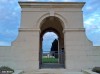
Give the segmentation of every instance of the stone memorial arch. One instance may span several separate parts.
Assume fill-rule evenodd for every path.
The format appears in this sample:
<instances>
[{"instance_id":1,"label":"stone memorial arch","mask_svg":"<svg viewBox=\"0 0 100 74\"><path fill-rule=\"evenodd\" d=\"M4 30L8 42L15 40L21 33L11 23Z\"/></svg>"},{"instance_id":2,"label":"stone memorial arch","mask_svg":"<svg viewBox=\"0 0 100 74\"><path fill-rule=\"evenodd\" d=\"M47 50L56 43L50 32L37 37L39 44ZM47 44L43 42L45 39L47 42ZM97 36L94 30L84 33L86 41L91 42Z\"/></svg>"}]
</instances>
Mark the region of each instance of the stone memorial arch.
<instances>
[{"instance_id":1,"label":"stone memorial arch","mask_svg":"<svg viewBox=\"0 0 100 74\"><path fill-rule=\"evenodd\" d=\"M58 51L59 53L62 49L63 47L64 49L64 36L63 32L64 24L61 19L58 19L60 18L55 15L55 17L53 12L52 14L54 15L52 15L50 16L51 13L47 14L48 15L46 18L46 15L43 21L42 19L42 22L40 24L40 32L41 30L40 37L40 50L41 52L42 50L41 51L42 47L42 42L43 38L42 40L44 33L52 31L50 32L52 32L56 33L58 37L59 46L58 44L59 48L58 46ZM60 65L62 63L64 66L64 63L65 59L64 61L65 56L64 58L64 54L63 52L63 57L61 58L60 59L60 54L58 55L59 57L59 59L60 63L59 61ZM41 55L42 57L41 53L40 51L40 66L41 66L42 62L41 64L41 57L42 59ZM64 50L63 49L63 51L64 51ZM61 56L62 56L62 55L61 54Z\"/></svg>"},{"instance_id":2,"label":"stone memorial arch","mask_svg":"<svg viewBox=\"0 0 100 74\"><path fill-rule=\"evenodd\" d=\"M28 74L28 72L33 73L36 71L40 71L41 72L43 70L43 72L48 71L47 73L50 72L64 72L68 71L72 72L75 71L79 72L84 69L87 69L92 68L96 66L100 66L100 47L93 47L91 42L87 39L85 34L85 30L83 27L83 16L82 7L83 7L85 3L83 2L19 2L20 5L22 9L21 22L19 30L19 34L17 38L13 43L12 41L12 46L6 47L0 47L0 66L4 65L12 67L14 69L19 69L24 71ZM47 31L52 31L56 33L58 35L59 39L59 49L60 51L63 47L64 52L63 61L61 64L65 65L63 66L65 67L58 70L57 68L54 69L40 69L41 64L42 66L41 59L42 54L41 56L42 49L41 51L42 45L42 38L45 32L49 32Z\"/></svg>"}]
</instances>

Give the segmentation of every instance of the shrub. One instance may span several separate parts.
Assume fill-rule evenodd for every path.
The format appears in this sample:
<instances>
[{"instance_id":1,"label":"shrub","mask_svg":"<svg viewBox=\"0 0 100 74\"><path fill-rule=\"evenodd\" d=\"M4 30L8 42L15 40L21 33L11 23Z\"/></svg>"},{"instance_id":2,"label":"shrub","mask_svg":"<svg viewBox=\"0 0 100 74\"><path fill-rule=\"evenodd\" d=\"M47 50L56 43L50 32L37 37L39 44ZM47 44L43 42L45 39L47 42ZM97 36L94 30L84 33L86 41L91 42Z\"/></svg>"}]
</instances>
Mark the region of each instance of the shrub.
<instances>
[{"instance_id":1,"label":"shrub","mask_svg":"<svg viewBox=\"0 0 100 74\"><path fill-rule=\"evenodd\" d=\"M9 67L5 66L1 66L3 67L0 67L0 73L5 74L11 74L15 71Z\"/></svg>"},{"instance_id":2,"label":"shrub","mask_svg":"<svg viewBox=\"0 0 100 74\"><path fill-rule=\"evenodd\" d=\"M95 67L91 70L94 72L100 73L100 67Z\"/></svg>"}]
</instances>

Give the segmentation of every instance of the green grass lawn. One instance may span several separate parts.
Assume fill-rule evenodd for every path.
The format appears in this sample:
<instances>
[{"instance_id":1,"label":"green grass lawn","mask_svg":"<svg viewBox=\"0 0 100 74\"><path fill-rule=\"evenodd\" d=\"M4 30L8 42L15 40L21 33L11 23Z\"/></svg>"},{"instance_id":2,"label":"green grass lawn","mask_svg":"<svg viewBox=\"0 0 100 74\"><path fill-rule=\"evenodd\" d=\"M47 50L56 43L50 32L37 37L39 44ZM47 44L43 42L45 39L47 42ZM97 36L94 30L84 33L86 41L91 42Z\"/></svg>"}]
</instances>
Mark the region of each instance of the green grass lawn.
<instances>
[{"instance_id":1,"label":"green grass lawn","mask_svg":"<svg viewBox=\"0 0 100 74\"><path fill-rule=\"evenodd\" d=\"M56 58L51 58L53 57L48 58L46 57L42 57L42 63L58 63L58 59Z\"/></svg>"}]
</instances>

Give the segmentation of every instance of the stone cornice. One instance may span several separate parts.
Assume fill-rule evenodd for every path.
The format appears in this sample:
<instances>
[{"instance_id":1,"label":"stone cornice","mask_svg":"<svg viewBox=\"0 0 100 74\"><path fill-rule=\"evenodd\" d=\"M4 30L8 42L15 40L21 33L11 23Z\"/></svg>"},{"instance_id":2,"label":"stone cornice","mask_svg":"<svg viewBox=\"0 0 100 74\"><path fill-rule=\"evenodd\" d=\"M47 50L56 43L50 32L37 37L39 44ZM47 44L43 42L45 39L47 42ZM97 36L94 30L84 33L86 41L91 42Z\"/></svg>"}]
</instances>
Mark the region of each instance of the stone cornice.
<instances>
[{"instance_id":1,"label":"stone cornice","mask_svg":"<svg viewBox=\"0 0 100 74\"><path fill-rule=\"evenodd\" d=\"M40 29L36 29L30 28L19 28L19 32L34 32L32 31L36 32L40 32Z\"/></svg>"},{"instance_id":2,"label":"stone cornice","mask_svg":"<svg viewBox=\"0 0 100 74\"><path fill-rule=\"evenodd\" d=\"M30 1L22 2L20 1L19 3L22 8L67 8L65 7L70 8L82 8L84 6L85 2L28 2Z\"/></svg>"},{"instance_id":3,"label":"stone cornice","mask_svg":"<svg viewBox=\"0 0 100 74\"><path fill-rule=\"evenodd\" d=\"M77 29L79 28L74 28L72 29L65 29L63 30L64 34L66 32L85 32L85 30L86 29L82 28Z\"/></svg>"}]
</instances>

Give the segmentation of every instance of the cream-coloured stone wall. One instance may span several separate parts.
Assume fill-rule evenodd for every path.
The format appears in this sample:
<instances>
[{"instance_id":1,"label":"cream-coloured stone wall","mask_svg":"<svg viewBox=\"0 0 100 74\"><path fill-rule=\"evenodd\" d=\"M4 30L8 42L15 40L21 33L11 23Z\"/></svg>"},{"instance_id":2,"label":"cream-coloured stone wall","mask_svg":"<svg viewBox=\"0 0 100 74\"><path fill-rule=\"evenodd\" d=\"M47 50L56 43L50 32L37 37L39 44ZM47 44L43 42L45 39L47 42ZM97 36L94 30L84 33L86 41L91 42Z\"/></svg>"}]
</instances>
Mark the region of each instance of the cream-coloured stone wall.
<instances>
[{"instance_id":1,"label":"cream-coloured stone wall","mask_svg":"<svg viewBox=\"0 0 100 74\"><path fill-rule=\"evenodd\" d=\"M82 69L86 69L95 67L96 66L100 66L100 47L93 47L91 42L86 38L85 32L83 26L83 17L82 8L84 4L84 3L71 2L67 3L68 2L62 3L64 2L59 3L55 2L46 2L48 3L42 2L19 2L22 8L22 15L21 22L21 26L19 30L19 34L16 40L13 42L11 47L0 47L0 66L2 65L6 65L11 67L15 69L20 69L26 71L32 70L31 71L40 69L39 68L39 63L40 43L40 35L41 31L40 28L41 24L46 17L53 16L57 17L61 20L63 29L64 36L64 40L65 58L65 64L66 70L77 71L81 71Z\"/></svg>"},{"instance_id":2,"label":"cream-coloured stone wall","mask_svg":"<svg viewBox=\"0 0 100 74\"><path fill-rule=\"evenodd\" d=\"M13 57L16 59L14 59L16 63L16 66L15 67L19 68L17 69L28 70L34 70L39 68L39 31L37 30L27 29L29 30L20 29L19 34L19 35L16 41L14 42L13 43L12 49L14 49L14 53L12 54L16 57Z\"/></svg>"},{"instance_id":3,"label":"cream-coloured stone wall","mask_svg":"<svg viewBox=\"0 0 100 74\"><path fill-rule=\"evenodd\" d=\"M67 62L66 66L68 69L75 70L80 70L85 69L92 68L96 66L100 66L100 62L99 64L100 60L99 61L100 56L100 49L99 51L100 47L96 47L97 51L98 49L97 53L99 54L96 54L94 53L95 49L94 50L95 46L94 48L91 43L86 39L84 32L80 31L81 32L76 31L76 32L71 31L73 32L68 32L66 31L64 35L65 35L65 43L66 53L65 51L66 55L66 64ZM95 63L98 65L94 65L94 64L93 60L96 59L95 62L98 58L98 63ZM92 57L94 56L96 57L91 59L91 57ZM93 52L92 54L90 53Z\"/></svg>"},{"instance_id":4,"label":"cream-coloured stone wall","mask_svg":"<svg viewBox=\"0 0 100 74\"><path fill-rule=\"evenodd\" d=\"M41 17L45 16L44 19L47 17L52 16L51 14L53 14L53 16L60 17L61 21L62 20L64 19L63 24L64 22L64 26L62 27L67 28L83 28L83 24L82 26L83 22L82 13L81 9L78 8L74 9L72 10L74 11L69 10L66 8L65 7L63 11L63 8L56 9L54 8L55 9L51 8L50 10L43 8L42 7L39 11L35 11L36 9L34 8L32 8L32 10L30 10L26 9L28 8L22 8L22 19L23 17L21 24L21 28L31 28L38 29L36 28L40 29L40 25L43 19L42 19L40 23L38 24L40 18L41 20ZM33 11L31 11L33 10L35 10ZM80 10L77 10L78 9ZM65 11L66 10L68 11ZM50 12L51 11L53 12Z\"/></svg>"},{"instance_id":5,"label":"cream-coloured stone wall","mask_svg":"<svg viewBox=\"0 0 100 74\"><path fill-rule=\"evenodd\" d=\"M21 27L19 28L32 28L37 29L37 23L40 17L44 14L46 14L46 12L40 12L36 11L36 12L27 11L23 12L22 10L22 18ZM33 10L34 10L34 9L33 8Z\"/></svg>"},{"instance_id":6,"label":"cream-coloured stone wall","mask_svg":"<svg viewBox=\"0 0 100 74\"><path fill-rule=\"evenodd\" d=\"M3 47L5 46L1 46L0 49L0 67L5 65L13 67L12 66L13 62L12 59L13 61L12 55L12 51L11 47L7 46Z\"/></svg>"}]
</instances>

